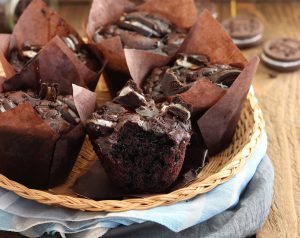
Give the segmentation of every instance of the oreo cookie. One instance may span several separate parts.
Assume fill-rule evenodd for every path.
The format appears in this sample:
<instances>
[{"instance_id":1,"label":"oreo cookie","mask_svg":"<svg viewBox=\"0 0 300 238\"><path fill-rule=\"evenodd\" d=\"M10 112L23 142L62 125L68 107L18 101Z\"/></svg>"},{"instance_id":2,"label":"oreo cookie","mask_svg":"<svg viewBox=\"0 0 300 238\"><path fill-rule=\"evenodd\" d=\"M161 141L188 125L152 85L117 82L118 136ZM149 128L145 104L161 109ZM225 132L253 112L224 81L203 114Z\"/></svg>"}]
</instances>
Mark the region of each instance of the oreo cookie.
<instances>
[{"instance_id":1,"label":"oreo cookie","mask_svg":"<svg viewBox=\"0 0 300 238\"><path fill-rule=\"evenodd\" d=\"M259 44L261 41L263 37L263 32L264 28L262 23L256 18L251 16L237 16L237 17L225 19L222 23L222 24L227 32L232 38L233 42L240 48L246 48L254 46Z\"/></svg>"},{"instance_id":2,"label":"oreo cookie","mask_svg":"<svg viewBox=\"0 0 300 238\"><path fill-rule=\"evenodd\" d=\"M300 41L295 39L289 38L276 38L278 39L273 39L265 43L261 57L262 61L268 66L273 69L281 71L292 71L296 70L300 68Z\"/></svg>"}]
</instances>

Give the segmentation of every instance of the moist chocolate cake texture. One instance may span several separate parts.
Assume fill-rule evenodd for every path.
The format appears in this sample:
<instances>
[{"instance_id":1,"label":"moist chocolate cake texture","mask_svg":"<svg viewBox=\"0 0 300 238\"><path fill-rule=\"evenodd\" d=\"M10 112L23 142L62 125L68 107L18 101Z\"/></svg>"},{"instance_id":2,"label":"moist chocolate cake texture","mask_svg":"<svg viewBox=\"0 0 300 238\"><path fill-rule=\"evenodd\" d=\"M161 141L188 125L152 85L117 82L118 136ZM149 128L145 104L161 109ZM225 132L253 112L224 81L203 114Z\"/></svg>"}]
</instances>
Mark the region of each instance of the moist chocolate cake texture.
<instances>
[{"instance_id":1,"label":"moist chocolate cake texture","mask_svg":"<svg viewBox=\"0 0 300 238\"><path fill-rule=\"evenodd\" d=\"M182 54L177 55L175 62L169 66L158 67L154 69L146 79L142 87L145 93L149 94L156 100L160 100L164 98L185 92L197 81L206 78L220 87L225 89L231 86L231 85L240 73L242 69L226 64L212 64L209 62L209 58L204 55Z\"/></svg>"},{"instance_id":2,"label":"moist chocolate cake texture","mask_svg":"<svg viewBox=\"0 0 300 238\"><path fill-rule=\"evenodd\" d=\"M42 119L45 120L52 130L61 135L68 132L68 131L81 122L75 105L73 99L72 95L64 96L58 96L58 84L45 84L45 83L41 85L41 89L39 94L32 91L22 92L24 91L17 91L1 93L0 96L0 113L8 111L16 107L21 104L25 103L29 103Z\"/></svg>"},{"instance_id":3,"label":"moist chocolate cake texture","mask_svg":"<svg viewBox=\"0 0 300 238\"><path fill-rule=\"evenodd\" d=\"M176 179L181 169L184 160L186 148L189 143L191 135L190 106L186 104L178 98L157 105L151 98L143 94L141 90L131 81L129 81L114 100L105 104L93 114L87 125L87 130L95 151L112 182L118 187L125 191L135 193L150 193L163 191L171 185Z\"/></svg>"},{"instance_id":4,"label":"moist chocolate cake texture","mask_svg":"<svg viewBox=\"0 0 300 238\"><path fill-rule=\"evenodd\" d=\"M129 48L145 50L151 50L166 54L172 54L176 52L184 40L186 33L184 29L180 29L175 27L170 21L156 14L149 13L145 12L132 12L124 15L120 17L119 21L109 26L101 27L95 32L94 37L94 41L98 43L105 39L107 39L115 36L119 36L124 47Z\"/></svg>"}]
</instances>

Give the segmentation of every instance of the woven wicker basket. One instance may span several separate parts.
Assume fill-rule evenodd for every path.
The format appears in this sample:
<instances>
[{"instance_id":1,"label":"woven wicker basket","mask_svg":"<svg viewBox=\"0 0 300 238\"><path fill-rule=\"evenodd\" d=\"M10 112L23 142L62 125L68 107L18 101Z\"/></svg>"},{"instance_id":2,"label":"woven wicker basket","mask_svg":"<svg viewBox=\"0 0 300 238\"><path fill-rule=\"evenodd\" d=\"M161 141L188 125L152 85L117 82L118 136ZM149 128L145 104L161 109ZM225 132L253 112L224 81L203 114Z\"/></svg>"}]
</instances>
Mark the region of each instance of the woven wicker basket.
<instances>
[{"instance_id":1,"label":"woven wicker basket","mask_svg":"<svg viewBox=\"0 0 300 238\"><path fill-rule=\"evenodd\" d=\"M68 179L64 185L49 191L43 191L30 189L20 184L10 180L4 176L0 174L0 186L17 194L22 197L39 202L44 204L60 206L81 210L90 211L105 211L114 212L125 211L135 209L147 209L159 206L173 204L177 202L189 199L209 191L233 177L242 168L246 161L250 159L261 137L264 126L264 122L261 111L254 96L249 93L243 110L237 128L234 138L230 146L225 150L213 158L204 168L198 176L197 179L185 187L167 194L157 195L145 198L120 200L106 200L96 201L77 197L73 195L70 188L77 178L85 172L91 163L97 158L88 140L86 140L79 157Z\"/></svg>"}]
</instances>

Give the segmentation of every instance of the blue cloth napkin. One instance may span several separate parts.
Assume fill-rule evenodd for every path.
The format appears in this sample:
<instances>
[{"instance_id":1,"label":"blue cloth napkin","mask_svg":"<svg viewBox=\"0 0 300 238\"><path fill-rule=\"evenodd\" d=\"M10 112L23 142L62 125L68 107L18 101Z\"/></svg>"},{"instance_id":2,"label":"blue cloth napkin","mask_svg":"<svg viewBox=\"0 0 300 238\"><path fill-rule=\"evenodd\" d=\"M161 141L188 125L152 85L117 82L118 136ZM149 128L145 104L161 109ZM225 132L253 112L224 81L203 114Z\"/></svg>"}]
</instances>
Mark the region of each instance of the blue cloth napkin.
<instances>
[{"instance_id":1,"label":"blue cloth napkin","mask_svg":"<svg viewBox=\"0 0 300 238\"><path fill-rule=\"evenodd\" d=\"M64 238L66 233L70 238L84 237L91 238L98 237L106 233L110 228L114 228L120 225L128 226L137 223L142 223L147 221L151 221L162 225L173 231L178 232L205 221L226 210L235 206L238 202L241 194L255 173L259 164L266 153L267 147L267 137L265 132L251 159L245 165L241 171L230 180L207 193L196 197L187 201L168 206L159 207L147 210L139 211L134 210L125 212L112 213L96 212L84 212L68 209L47 206L21 198L10 192L0 188L0 230L19 232L28 237L36 237L45 233L59 232Z\"/></svg>"}]
</instances>

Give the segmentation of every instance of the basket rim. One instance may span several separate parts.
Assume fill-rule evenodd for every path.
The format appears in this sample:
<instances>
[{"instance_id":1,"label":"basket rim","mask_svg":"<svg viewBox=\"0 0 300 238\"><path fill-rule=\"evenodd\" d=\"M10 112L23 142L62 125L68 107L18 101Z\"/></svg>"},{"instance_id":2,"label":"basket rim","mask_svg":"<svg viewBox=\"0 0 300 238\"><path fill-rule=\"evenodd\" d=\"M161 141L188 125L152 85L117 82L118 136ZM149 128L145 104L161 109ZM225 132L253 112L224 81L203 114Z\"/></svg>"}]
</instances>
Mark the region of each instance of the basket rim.
<instances>
[{"instance_id":1,"label":"basket rim","mask_svg":"<svg viewBox=\"0 0 300 238\"><path fill-rule=\"evenodd\" d=\"M207 192L230 179L241 170L244 165L251 157L262 135L265 125L262 113L257 100L253 93L248 93L247 99L250 103L250 106L253 111L254 123L251 135L246 145L236 154L231 162L227 164L219 171L198 182L197 179L187 186L169 193L165 194L154 195L146 198L135 198L120 200L98 200L100 201L84 198L78 198L66 195L58 195L45 191L27 188L27 187L8 178L1 174L0 175L0 187L1 187L15 193L21 197L43 204L68 208L85 211L93 211L118 212L132 210L142 210L164 205L169 205L190 199L196 196Z\"/></svg>"}]
</instances>

